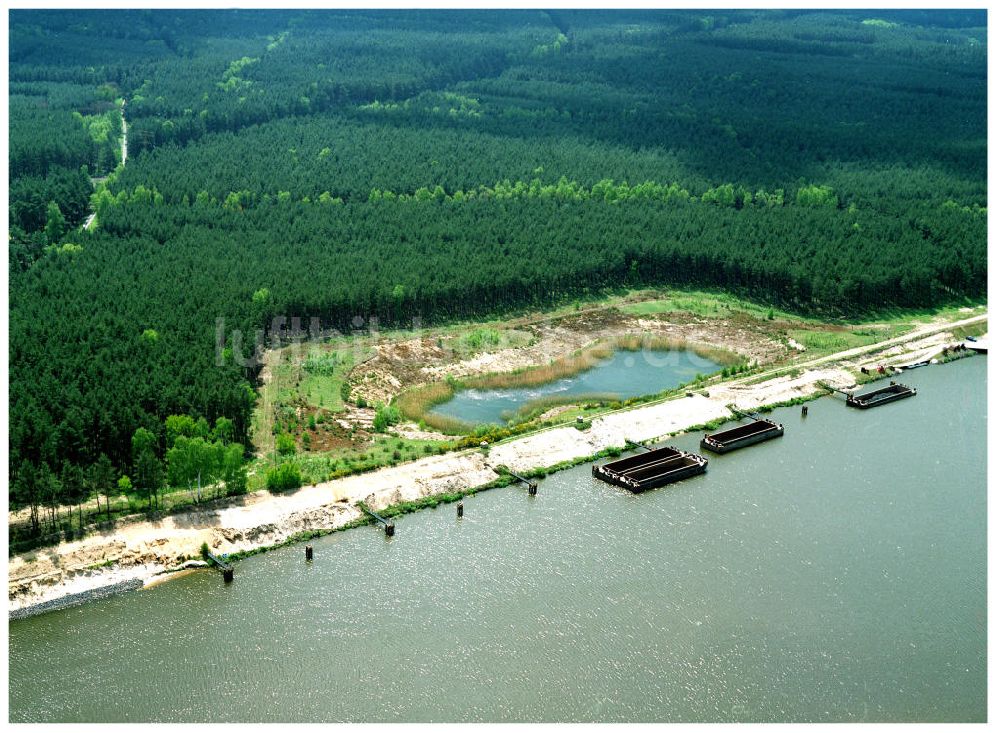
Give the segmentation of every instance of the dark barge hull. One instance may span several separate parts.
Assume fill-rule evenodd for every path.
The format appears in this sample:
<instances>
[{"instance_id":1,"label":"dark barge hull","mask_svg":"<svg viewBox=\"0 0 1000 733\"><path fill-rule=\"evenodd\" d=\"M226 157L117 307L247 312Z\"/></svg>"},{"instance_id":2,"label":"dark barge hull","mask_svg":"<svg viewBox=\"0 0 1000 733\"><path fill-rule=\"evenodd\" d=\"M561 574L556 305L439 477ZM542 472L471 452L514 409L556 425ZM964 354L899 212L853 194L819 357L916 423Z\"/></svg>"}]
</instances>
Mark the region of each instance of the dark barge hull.
<instances>
[{"instance_id":1,"label":"dark barge hull","mask_svg":"<svg viewBox=\"0 0 1000 733\"><path fill-rule=\"evenodd\" d=\"M701 448L720 454L782 436L784 432L783 425L764 419L757 419L752 422L712 434L706 434L701 442Z\"/></svg>"},{"instance_id":2,"label":"dark barge hull","mask_svg":"<svg viewBox=\"0 0 1000 733\"><path fill-rule=\"evenodd\" d=\"M905 385L893 382L888 386L865 394L848 396L846 403L848 406L865 409L916 395L916 389Z\"/></svg>"},{"instance_id":3,"label":"dark barge hull","mask_svg":"<svg viewBox=\"0 0 1000 733\"><path fill-rule=\"evenodd\" d=\"M647 453L611 462L602 466L592 465L592 476L635 493L655 488L703 473L707 470L707 460L698 454L690 453L671 447L664 447Z\"/></svg>"}]
</instances>

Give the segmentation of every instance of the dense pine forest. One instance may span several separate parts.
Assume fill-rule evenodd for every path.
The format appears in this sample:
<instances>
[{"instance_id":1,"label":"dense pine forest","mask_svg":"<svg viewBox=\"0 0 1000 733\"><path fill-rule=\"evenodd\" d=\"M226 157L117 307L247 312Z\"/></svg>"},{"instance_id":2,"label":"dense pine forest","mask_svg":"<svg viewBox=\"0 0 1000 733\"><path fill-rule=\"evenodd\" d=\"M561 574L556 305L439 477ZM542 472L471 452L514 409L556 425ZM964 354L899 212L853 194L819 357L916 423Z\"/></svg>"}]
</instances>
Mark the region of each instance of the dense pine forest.
<instances>
[{"instance_id":1,"label":"dense pine forest","mask_svg":"<svg viewBox=\"0 0 1000 733\"><path fill-rule=\"evenodd\" d=\"M10 15L9 109L10 480L13 505L37 507L109 492L125 480L154 499L160 485L210 474L241 490L231 446L245 446L257 385L253 337L277 316L311 318L344 332L375 317L384 326L430 323L548 305L624 287L683 285L719 288L795 311L831 318L986 297L986 17L982 11L128 11L14 10ZM122 114L128 124L128 160L121 161Z\"/></svg>"}]
</instances>

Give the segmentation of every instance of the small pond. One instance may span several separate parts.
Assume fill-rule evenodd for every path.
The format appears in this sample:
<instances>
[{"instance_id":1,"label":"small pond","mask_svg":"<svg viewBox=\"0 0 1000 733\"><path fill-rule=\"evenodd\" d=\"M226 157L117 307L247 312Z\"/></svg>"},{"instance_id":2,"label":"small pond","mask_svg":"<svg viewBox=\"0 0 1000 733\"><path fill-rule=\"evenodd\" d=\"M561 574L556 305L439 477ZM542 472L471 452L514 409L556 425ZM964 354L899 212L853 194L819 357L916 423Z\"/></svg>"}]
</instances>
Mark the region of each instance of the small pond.
<instances>
[{"instance_id":1,"label":"small pond","mask_svg":"<svg viewBox=\"0 0 1000 733\"><path fill-rule=\"evenodd\" d=\"M562 401L574 398L599 397L610 399L621 399L657 393L691 381L698 374L708 375L719 370L721 365L690 350L675 350L663 351L644 349L637 351L617 350L612 356L573 376L559 379L538 386L491 389L464 389L457 391L451 399L432 408L429 412L457 419L470 424L504 423L525 406L543 400Z\"/></svg>"}]
</instances>

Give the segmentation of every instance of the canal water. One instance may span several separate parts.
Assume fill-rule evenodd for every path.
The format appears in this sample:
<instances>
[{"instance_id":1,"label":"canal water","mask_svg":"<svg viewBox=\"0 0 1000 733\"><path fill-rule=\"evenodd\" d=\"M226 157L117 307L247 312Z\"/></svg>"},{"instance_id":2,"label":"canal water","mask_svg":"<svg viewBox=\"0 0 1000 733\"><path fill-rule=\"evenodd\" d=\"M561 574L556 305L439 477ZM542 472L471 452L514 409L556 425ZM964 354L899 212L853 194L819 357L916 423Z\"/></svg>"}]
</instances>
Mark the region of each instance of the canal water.
<instances>
[{"instance_id":1,"label":"canal water","mask_svg":"<svg viewBox=\"0 0 1000 733\"><path fill-rule=\"evenodd\" d=\"M315 540L315 560L307 565L301 545L244 560L229 586L214 572L200 572L156 587L9 624L10 714L11 721L750 721L986 721L986 357L906 373L904 381L919 388L918 396L866 411L850 409L833 396L811 403L805 419L795 407L773 413L786 427L785 437L711 459L707 474L636 496L593 479L587 464L542 480L535 498L516 486L492 490L466 500L463 520L451 504L399 518L393 539L367 526ZM685 435L670 443L696 450L698 435Z\"/></svg>"},{"instance_id":2,"label":"canal water","mask_svg":"<svg viewBox=\"0 0 1000 733\"><path fill-rule=\"evenodd\" d=\"M465 389L457 391L451 399L432 408L430 412L458 419L469 424L504 423L523 407L537 400L591 397L622 399L643 395L655 394L691 381L699 374L708 375L718 371L721 365L690 350L676 350L662 351L645 349L637 351L616 350L612 356L599 362L591 368L572 376L533 387L496 389Z\"/></svg>"}]
</instances>

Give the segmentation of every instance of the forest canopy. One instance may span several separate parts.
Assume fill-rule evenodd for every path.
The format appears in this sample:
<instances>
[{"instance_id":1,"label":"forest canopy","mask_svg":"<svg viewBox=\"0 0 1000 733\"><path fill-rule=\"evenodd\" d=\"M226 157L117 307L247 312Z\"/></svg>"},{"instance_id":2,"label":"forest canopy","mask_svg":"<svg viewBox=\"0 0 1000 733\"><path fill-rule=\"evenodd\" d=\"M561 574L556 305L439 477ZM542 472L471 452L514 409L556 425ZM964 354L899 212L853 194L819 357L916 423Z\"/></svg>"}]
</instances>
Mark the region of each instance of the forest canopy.
<instances>
[{"instance_id":1,"label":"forest canopy","mask_svg":"<svg viewBox=\"0 0 1000 733\"><path fill-rule=\"evenodd\" d=\"M246 444L258 377L250 336L280 317L314 318L338 330L374 318L383 324L431 323L552 304L617 288L661 285L715 287L801 312L830 317L879 313L888 308L935 306L986 293L986 21L984 11L503 11L13 10L10 15L9 112L10 470L13 504L80 495L79 475L170 482L156 467L176 446L167 418L227 427L218 452ZM208 449L215 437L202 430L185 444ZM226 336L236 329L249 336L239 345Z\"/></svg>"}]
</instances>

